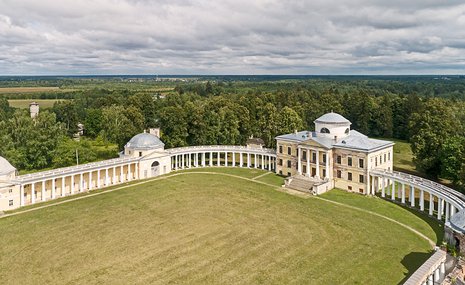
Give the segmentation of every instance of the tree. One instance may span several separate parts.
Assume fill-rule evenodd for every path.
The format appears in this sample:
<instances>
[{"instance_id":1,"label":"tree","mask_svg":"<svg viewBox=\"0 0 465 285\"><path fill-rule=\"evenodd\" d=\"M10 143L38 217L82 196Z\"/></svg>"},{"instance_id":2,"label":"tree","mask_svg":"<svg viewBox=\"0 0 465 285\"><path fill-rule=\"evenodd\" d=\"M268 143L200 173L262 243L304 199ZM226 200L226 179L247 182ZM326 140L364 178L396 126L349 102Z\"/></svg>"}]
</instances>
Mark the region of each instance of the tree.
<instances>
[{"instance_id":1,"label":"tree","mask_svg":"<svg viewBox=\"0 0 465 285\"><path fill-rule=\"evenodd\" d=\"M107 140L111 142L116 143L120 150L128 142L130 138L138 133L143 132L140 128L141 121L140 120L141 115L136 112L135 108L130 109L129 112L122 106L113 105L113 106L104 108L102 111L102 121L101 125L103 137ZM140 122L136 122L136 126L128 117L128 114L134 118L138 118L136 119Z\"/></svg>"},{"instance_id":2,"label":"tree","mask_svg":"<svg viewBox=\"0 0 465 285\"><path fill-rule=\"evenodd\" d=\"M450 179L455 186L463 187L465 184L465 137L454 136L446 139L439 154L441 162L441 176L445 178Z\"/></svg>"},{"instance_id":3,"label":"tree","mask_svg":"<svg viewBox=\"0 0 465 285\"><path fill-rule=\"evenodd\" d=\"M277 128L277 132L281 134L290 133L294 132L296 130L300 130L303 128L303 124L302 120L298 114L292 109L288 107L285 107L279 112L278 117Z\"/></svg>"}]
</instances>

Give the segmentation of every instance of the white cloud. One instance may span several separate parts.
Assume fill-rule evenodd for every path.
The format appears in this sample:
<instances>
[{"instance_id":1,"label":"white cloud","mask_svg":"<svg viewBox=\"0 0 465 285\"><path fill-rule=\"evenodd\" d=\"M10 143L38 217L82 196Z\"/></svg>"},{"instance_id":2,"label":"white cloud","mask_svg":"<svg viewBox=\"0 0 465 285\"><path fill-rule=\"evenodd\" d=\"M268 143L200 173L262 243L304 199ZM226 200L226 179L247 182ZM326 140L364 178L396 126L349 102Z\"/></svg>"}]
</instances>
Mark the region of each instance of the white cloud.
<instances>
[{"instance_id":1,"label":"white cloud","mask_svg":"<svg viewBox=\"0 0 465 285\"><path fill-rule=\"evenodd\" d=\"M133 73L156 74L239 74L244 73L267 74L426 73L463 73L465 58L465 6L462 1L439 1L431 0L403 1L399 0L383 1L356 0L352 1L319 0L298 1L262 0L258 1L232 0L217 1L195 0L156 1L132 0L83 0L79 1L65 0L1 0L0 5L0 74L129 74Z\"/></svg>"}]
</instances>

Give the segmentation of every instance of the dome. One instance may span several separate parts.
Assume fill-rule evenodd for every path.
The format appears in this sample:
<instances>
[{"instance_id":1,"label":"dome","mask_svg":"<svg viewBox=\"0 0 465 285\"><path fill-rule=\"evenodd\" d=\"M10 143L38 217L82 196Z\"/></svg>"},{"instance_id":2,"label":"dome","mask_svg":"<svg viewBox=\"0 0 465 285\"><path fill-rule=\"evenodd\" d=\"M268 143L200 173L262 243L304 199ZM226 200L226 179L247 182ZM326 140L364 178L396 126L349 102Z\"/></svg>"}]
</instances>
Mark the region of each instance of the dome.
<instances>
[{"instance_id":1,"label":"dome","mask_svg":"<svg viewBox=\"0 0 465 285\"><path fill-rule=\"evenodd\" d=\"M337 113L331 112L332 113L327 113L318 118L313 122L315 123L336 124L351 124L351 122L341 115Z\"/></svg>"},{"instance_id":2,"label":"dome","mask_svg":"<svg viewBox=\"0 0 465 285\"><path fill-rule=\"evenodd\" d=\"M16 170L16 168L11 165L6 159L0 156L0 175L8 175L12 172L15 172Z\"/></svg>"},{"instance_id":3,"label":"dome","mask_svg":"<svg viewBox=\"0 0 465 285\"><path fill-rule=\"evenodd\" d=\"M126 145L126 147L134 149L149 149L162 148L164 147L164 143L156 136L152 134L148 133L142 133L134 136Z\"/></svg>"},{"instance_id":4,"label":"dome","mask_svg":"<svg viewBox=\"0 0 465 285\"><path fill-rule=\"evenodd\" d=\"M451 217L450 220L451 227L455 230L462 233L465 233L465 210L462 210Z\"/></svg>"}]
</instances>

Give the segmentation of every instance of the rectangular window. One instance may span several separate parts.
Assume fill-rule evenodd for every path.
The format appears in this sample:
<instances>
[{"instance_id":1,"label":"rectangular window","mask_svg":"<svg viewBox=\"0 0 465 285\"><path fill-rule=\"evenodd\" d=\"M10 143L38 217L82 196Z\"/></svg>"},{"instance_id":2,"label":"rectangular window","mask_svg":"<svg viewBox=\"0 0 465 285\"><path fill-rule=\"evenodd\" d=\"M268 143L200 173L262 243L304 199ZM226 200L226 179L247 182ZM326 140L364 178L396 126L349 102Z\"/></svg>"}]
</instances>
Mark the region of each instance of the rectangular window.
<instances>
[{"instance_id":1,"label":"rectangular window","mask_svg":"<svg viewBox=\"0 0 465 285\"><path fill-rule=\"evenodd\" d=\"M326 154L323 154L322 159L323 157L323 163L326 163Z\"/></svg>"},{"instance_id":2,"label":"rectangular window","mask_svg":"<svg viewBox=\"0 0 465 285\"><path fill-rule=\"evenodd\" d=\"M13 200L9 200L9 206L13 206Z\"/></svg>"},{"instance_id":3,"label":"rectangular window","mask_svg":"<svg viewBox=\"0 0 465 285\"><path fill-rule=\"evenodd\" d=\"M376 156L375 161L375 166L378 166L378 158Z\"/></svg>"},{"instance_id":4,"label":"rectangular window","mask_svg":"<svg viewBox=\"0 0 465 285\"><path fill-rule=\"evenodd\" d=\"M314 151L312 154L312 162L315 163L316 161L316 154Z\"/></svg>"},{"instance_id":5,"label":"rectangular window","mask_svg":"<svg viewBox=\"0 0 465 285\"><path fill-rule=\"evenodd\" d=\"M323 169L323 177L326 177L326 169Z\"/></svg>"},{"instance_id":6,"label":"rectangular window","mask_svg":"<svg viewBox=\"0 0 465 285\"><path fill-rule=\"evenodd\" d=\"M14 191L11 189L9 189L9 193L12 193Z\"/></svg>"},{"instance_id":7,"label":"rectangular window","mask_svg":"<svg viewBox=\"0 0 465 285\"><path fill-rule=\"evenodd\" d=\"M352 173L350 172L348 172L348 180L351 181L352 181Z\"/></svg>"},{"instance_id":8,"label":"rectangular window","mask_svg":"<svg viewBox=\"0 0 465 285\"><path fill-rule=\"evenodd\" d=\"M297 162L295 166L296 170L298 170L298 164Z\"/></svg>"},{"instance_id":9,"label":"rectangular window","mask_svg":"<svg viewBox=\"0 0 465 285\"><path fill-rule=\"evenodd\" d=\"M363 188L359 188L359 193L363 193L362 194L364 193Z\"/></svg>"},{"instance_id":10,"label":"rectangular window","mask_svg":"<svg viewBox=\"0 0 465 285\"><path fill-rule=\"evenodd\" d=\"M279 149L279 153L283 153L283 148L280 144Z\"/></svg>"},{"instance_id":11,"label":"rectangular window","mask_svg":"<svg viewBox=\"0 0 465 285\"><path fill-rule=\"evenodd\" d=\"M278 165L281 166L283 165L283 160L281 159L279 159Z\"/></svg>"},{"instance_id":12,"label":"rectangular window","mask_svg":"<svg viewBox=\"0 0 465 285\"><path fill-rule=\"evenodd\" d=\"M139 152L139 157L142 157L142 152Z\"/></svg>"},{"instance_id":13,"label":"rectangular window","mask_svg":"<svg viewBox=\"0 0 465 285\"><path fill-rule=\"evenodd\" d=\"M384 155L384 162L386 162L386 152Z\"/></svg>"},{"instance_id":14,"label":"rectangular window","mask_svg":"<svg viewBox=\"0 0 465 285\"><path fill-rule=\"evenodd\" d=\"M279 172L280 175L283 175L283 173L281 169Z\"/></svg>"},{"instance_id":15,"label":"rectangular window","mask_svg":"<svg viewBox=\"0 0 465 285\"><path fill-rule=\"evenodd\" d=\"M305 162L307 158L307 152L305 149L302 153L302 156L304 157L302 157Z\"/></svg>"},{"instance_id":16,"label":"rectangular window","mask_svg":"<svg viewBox=\"0 0 465 285\"><path fill-rule=\"evenodd\" d=\"M341 164L342 158L342 157L338 155L337 158L337 164Z\"/></svg>"},{"instance_id":17,"label":"rectangular window","mask_svg":"<svg viewBox=\"0 0 465 285\"><path fill-rule=\"evenodd\" d=\"M290 168L291 168L291 162L289 159L287 162L287 167Z\"/></svg>"},{"instance_id":18,"label":"rectangular window","mask_svg":"<svg viewBox=\"0 0 465 285\"><path fill-rule=\"evenodd\" d=\"M288 171L287 176L291 176L291 173L289 172Z\"/></svg>"},{"instance_id":19,"label":"rectangular window","mask_svg":"<svg viewBox=\"0 0 465 285\"><path fill-rule=\"evenodd\" d=\"M352 166L352 157L348 157L348 166Z\"/></svg>"},{"instance_id":20,"label":"rectangular window","mask_svg":"<svg viewBox=\"0 0 465 285\"><path fill-rule=\"evenodd\" d=\"M352 186L348 186L348 190L351 191L352 191Z\"/></svg>"},{"instance_id":21,"label":"rectangular window","mask_svg":"<svg viewBox=\"0 0 465 285\"><path fill-rule=\"evenodd\" d=\"M364 160L363 159L359 159L359 166L360 168L364 168Z\"/></svg>"},{"instance_id":22,"label":"rectangular window","mask_svg":"<svg viewBox=\"0 0 465 285\"><path fill-rule=\"evenodd\" d=\"M291 155L291 147L288 147L288 155Z\"/></svg>"},{"instance_id":23,"label":"rectangular window","mask_svg":"<svg viewBox=\"0 0 465 285\"><path fill-rule=\"evenodd\" d=\"M341 170L337 170L337 178L341 178L342 176L342 171Z\"/></svg>"},{"instance_id":24,"label":"rectangular window","mask_svg":"<svg viewBox=\"0 0 465 285\"><path fill-rule=\"evenodd\" d=\"M388 152L388 161L392 160L391 159L390 156L390 152Z\"/></svg>"},{"instance_id":25,"label":"rectangular window","mask_svg":"<svg viewBox=\"0 0 465 285\"><path fill-rule=\"evenodd\" d=\"M359 181L360 183L364 183L364 175L359 175Z\"/></svg>"}]
</instances>

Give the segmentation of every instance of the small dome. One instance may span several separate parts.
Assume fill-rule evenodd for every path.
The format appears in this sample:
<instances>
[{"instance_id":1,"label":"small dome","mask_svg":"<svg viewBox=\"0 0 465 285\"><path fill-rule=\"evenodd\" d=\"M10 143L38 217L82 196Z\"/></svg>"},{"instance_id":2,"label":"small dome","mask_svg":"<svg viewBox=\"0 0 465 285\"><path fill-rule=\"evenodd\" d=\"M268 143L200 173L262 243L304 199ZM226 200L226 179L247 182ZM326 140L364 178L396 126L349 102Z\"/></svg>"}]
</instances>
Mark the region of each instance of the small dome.
<instances>
[{"instance_id":1,"label":"small dome","mask_svg":"<svg viewBox=\"0 0 465 285\"><path fill-rule=\"evenodd\" d=\"M162 148L164 147L164 143L156 136L152 134L148 133L142 133L134 136L126 145L126 147L133 149L149 149Z\"/></svg>"},{"instance_id":2,"label":"small dome","mask_svg":"<svg viewBox=\"0 0 465 285\"><path fill-rule=\"evenodd\" d=\"M453 215L450 219L450 223L452 228L457 231L463 233L465 233L465 210L463 210Z\"/></svg>"},{"instance_id":3,"label":"small dome","mask_svg":"<svg viewBox=\"0 0 465 285\"><path fill-rule=\"evenodd\" d=\"M314 123L318 123L335 124L351 124L351 122L341 115L333 112L329 113L327 113L318 118L314 121Z\"/></svg>"},{"instance_id":4,"label":"small dome","mask_svg":"<svg viewBox=\"0 0 465 285\"><path fill-rule=\"evenodd\" d=\"M16 168L11 165L6 159L0 156L0 175L8 175L12 173L10 172L15 172L16 170Z\"/></svg>"}]
</instances>

